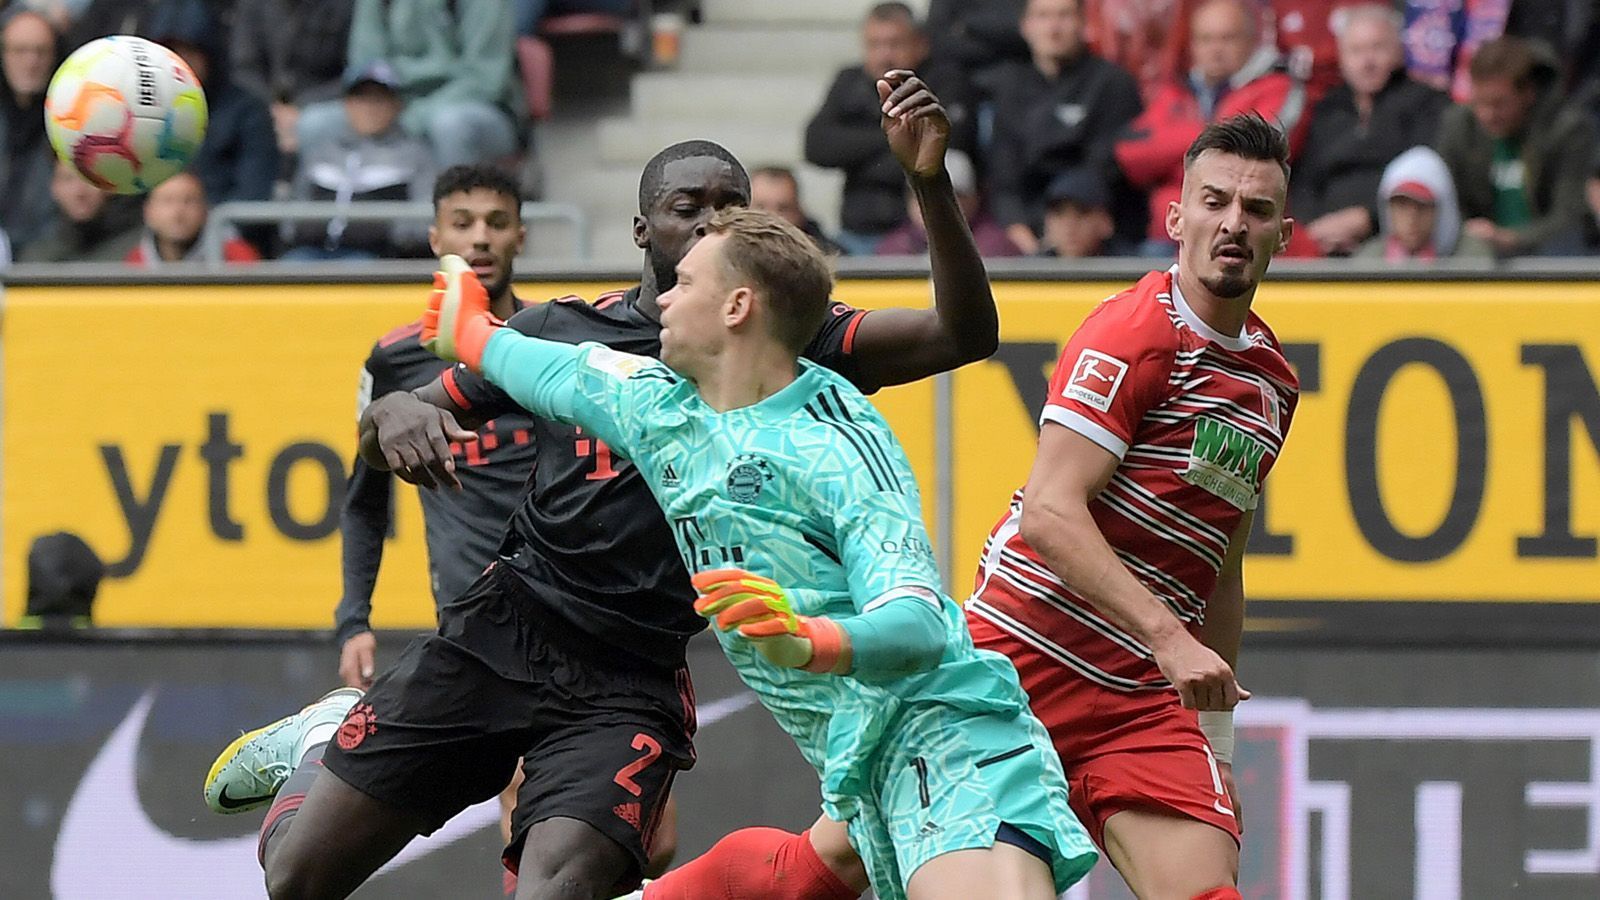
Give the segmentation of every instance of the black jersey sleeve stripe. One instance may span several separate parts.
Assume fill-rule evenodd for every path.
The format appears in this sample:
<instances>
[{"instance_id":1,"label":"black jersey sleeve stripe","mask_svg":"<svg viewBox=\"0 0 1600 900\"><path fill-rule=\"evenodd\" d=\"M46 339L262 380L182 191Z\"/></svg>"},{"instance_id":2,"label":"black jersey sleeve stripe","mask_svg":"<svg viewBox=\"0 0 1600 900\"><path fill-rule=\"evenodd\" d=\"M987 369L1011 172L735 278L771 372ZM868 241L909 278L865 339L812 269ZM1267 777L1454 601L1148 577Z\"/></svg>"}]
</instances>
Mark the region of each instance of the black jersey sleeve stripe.
<instances>
[{"instance_id":1,"label":"black jersey sleeve stripe","mask_svg":"<svg viewBox=\"0 0 1600 900\"><path fill-rule=\"evenodd\" d=\"M819 422L835 429L853 447L862 459L869 474L878 490L889 490L867 453L854 435L844 428L842 424L822 414L816 406L822 401L820 394L815 404L808 404L803 408Z\"/></svg>"},{"instance_id":2,"label":"black jersey sleeve stripe","mask_svg":"<svg viewBox=\"0 0 1600 900\"><path fill-rule=\"evenodd\" d=\"M837 564L842 564L842 560L837 552L826 544L820 539L809 534L802 533L802 537L807 543Z\"/></svg>"},{"instance_id":3,"label":"black jersey sleeve stripe","mask_svg":"<svg viewBox=\"0 0 1600 900\"><path fill-rule=\"evenodd\" d=\"M879 490L904 493L885 455L877 445L875 437L850 419L841 407L829 403L828 392L818 394L815 402L821 412L819 419L828 423L840 432L856 448Z\"/></svg>"},{"instance_id":4,"label":"black jersey sleeve stripe","mask_svg":"<svg viewBox=\"0 0 1600 900\"><path fill-rule=\"evenodd\" d=\"M888 482L898 491L900 487L891 458L883 448L877 436L854 420L849 413L842 396L836 387L829 387L827 393L832 396L834 405L847 427L855 430L862 438L869 451L874 455Z\"/></svg>"}]
</instances>

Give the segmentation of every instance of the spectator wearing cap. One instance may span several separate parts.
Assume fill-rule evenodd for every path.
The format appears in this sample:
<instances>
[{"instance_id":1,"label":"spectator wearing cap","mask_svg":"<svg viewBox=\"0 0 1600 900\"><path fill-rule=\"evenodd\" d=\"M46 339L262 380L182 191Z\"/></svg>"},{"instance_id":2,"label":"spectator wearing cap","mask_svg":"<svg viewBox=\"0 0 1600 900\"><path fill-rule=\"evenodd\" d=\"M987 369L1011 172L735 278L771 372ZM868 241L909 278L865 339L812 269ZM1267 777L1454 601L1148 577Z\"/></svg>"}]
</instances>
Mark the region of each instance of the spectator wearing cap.
<instances>
[{"instance_id":1,"label":"spectator wearing cap","mask_svg":"<svg viewBox=\"0 0 1600 900\"><path fill-rule=\"evenodd\" d=\"M399 122L406 132L427 142L437 166L444 168L460 164L494 163L511 157L519 151L517 110L521 108L519 88L513 74L514 34L511 5L501 0L355 0L347 59L356 68L383 59L393 67L398 79L396 88L403 105ZM299 124L300 147L323 144L347 128L344 111L339 103L318 103L303 110Z\"/></svg>"},{"instance_id":2,"label":"spectator wearing cap","mask_svg":"<svg viewBox=\"0 0 1600 900\"><path fill-rule=\"evenodd\" d=\"M1437 153L1428 147L1415 147L1399 155L1386 168L1378 191L1381 231L1361 247L1355 256L1360 259L1394 262L1427 262L1452 258L1489 258L1494 251L1485 241L1461 231L1461 217L1454 186L1448 169Z\"/></svg>"},{"instance_id":3,"label":"spectator wearing cap","mask_svg":"<svg viewBox=\"0 0 1600 900\"><path fill-rule=\"evenodd\" d=\"M341 92L341 77L345 71L354 0L239 0L235 7L231 36L232 75L237 83L269 105L279 149L286 159L299 151L297 128L300 112L310 104L337 99Z\"/></svg>"},{"instance_id":4,"label":"spectator wearing cap","mask_svg":"<svg viewBox=\"0 0 1600 900\"><path fill-rule=\"evenodd\" d=\"M190 165L204 183L206 196L216 203L240 200L265 200L271 197L279 166L279 153L270 113L265 102L231 81L227 49L220 23L205 0L163 0L151 13L145 27L145 36L173 50L190 66L203 88L207 103L208 120L204 140Z\"/></svg>"},{"instance_id":5,"label":"spectator wearing cap","mask_svg":"<svg viewBox=\"0 0 1600 900\"><path fill-rule=\"evenodd\" d=\"M1137 84L1129 73L1089 52L1085 40L1085 21L1079 0L1029 0L1019 26L1032 54L1030 63L1011 65L1003 75L995 105L994 136L988 159L990 195L996 217L1013 244L1026 253L1037 253L1044 212L1043 192L1056 174L1075 167L1110 180L1115 170L1112 158L1113 138L1142 111Z\"/></svg>"},{"instance_id":6,"label":"spectator wearing cap","mask_svg":"<svg viewBox=\"0 0 1600 900\"><path fill-rule=\"evenodd\" d=\"M840 255L843 249L825 234L819 224L806 211L801 201L798 182L792 169L780 166L763 166L750 171L751 195L750 208L772 213L788 221L812 239L826 255Z\"/></svg>"},{"instance_id":7,"label":"spectator wearing cap","mask_svg":"<svg viewBox=\"0 0 1600 900\"><path fill-rule=\"evenodd\" d=\"M980 254L986 257L1008 257L1021 255L1021 251L1007 236L1005 231L992 216L983 210L981 197L977 189L976 176L970 157L957 149L947 152L945 165L961 208ZM919 204L914 194L908 192L906 200L906 218L879 243L876 256L912 256L928 254L928 240Z\"/></svg>"},{"instance_id":8,"label":"spectator wearing cap","mask_svg":"<svg viewBox=\"0 0 1600 900\"><path fill-rule=\"evenodd\" d=\"M1348 9L1337 32L1339 70L1344 80L1314 107L1306 148L1295 166L1288 209L1325 255L1348 255L1376 232L1380 211L1377 187L1387 164L1406 149L1430 142L1438 129L1440 117L1449 104L1448 96L1409 77L1404 68L1400 15L1390 5L1373 3Z\"/></svg>"},{"instance_id":9,"label":"spectator wearing cap","mask_svg":"<svg viewBox=\"0 0 1600 900\"><path fill-rule=\"evenodd\" d=\"M427 143L408 134L399 124L403 104L398 91L399 77L389 62L378 60L350 70L345 77L344 113L347 127L322 143L305 147L290 190L294 199L332 201L343 207L369 200L426 200L430 195L436 171ZM287 259L348 259L404 256L418 253L425 247L426 227L423 222L355 222L340 216L321 226L304 225L292 230L287 240L292 248L283 255Z\"/></svg>"},{"instance_id":10,"label":"spectator wearing cap","mask_svg":"<svg viewBox=\"0 0 1600 900\"><path fill-rule=\"evenodd\" d=\"M200 238L206 226L209 210L202 182L193 172L183 171L155 186L145 197L144 214L145 229L140 241L125 258L130 265L147 268L182 262L198 262L203 260ZM236 234L231 234L223 242L223 260L230 263L256 262L261 258L256 250Z\"/></svg>"},{"instance_id":11,"label":"spectator wearing cap","mask_svg":"<svg viewBox=\"0 0 1600 900\"><path fill-rule=\"evenodd\" d=\"M0 109L0 230L7 231L19 250L50 226L52 207L50 188L54 157L45 133L44 97L48 81L61 56L58 35L48 20L35 13L21 10L0 18Z\"/></svg>"},{"instance_id":12,"label":"spectator wearing cap","mask_svg":"<svg viewBox=\"0 0 1600 900\"><path fill-rule=\"evenodd\" d=\"M1081 258L1137 255L1137 246L1116 237L1110 209L1110 197L1102 179L1093 173L1080 168L1059 173L1044 193L1045 208L1043 234L1038 255L1042 257Z\"/></svg>"},{"instance_id":13,"label":"spectator wearing cap","mask_svg":"<svg viewBox=\"0 0 1600 900\"><path fill-rule=\"evenodd\" d=\"M1528 254L1569 254L1581 251L1585 186L1596 152L1596 125L1585 112L1564 101L1557 62L1542 44L1505 36L1480 46L1471 62L1470 104L1446 110L1435 146L1449 168L1458 192L1466 232L1488 242L1501 257Z\"/></svg>"},{"instance_id":14,"label":"spectator wearing cap","mask_svg":"<svg viewBox=\"0 0 1600 900\"><path fill-rule=\"evenodd\" d=\"M1297 153L1304 139L1306 96L1304 85L1283 72L1277 49L1260 41L1258 10L1249 0L1203 0L1192 13L1184 74L1159 88L1137 120L1115 144L1115 157L1122 172L1135 187L1149 192L1148 252L1166 254L1173 247L1165 229L1167 207L1180 199L1184 153L1208 123L1253 110L1287 130L1291 151Z\"/></svg>"},{"instance_id":15,"label":"spectator wearing cap","mask_svg":"<svg viewBox=\"0 0 1600 900\"><path fill-rule=\"evenodd\" d=\"M876 85L882 74L895 69L913 69L937 93L952 121L952 145L965 150L973 144L963 79L952 69L929 71L924 65L928 57L928 43L911 9L902 2L879 3L870 9L861 24L862 62L839 70L820 108L807 125L804 142L805 159L813 165L842 170L845 178L840 215L841 229L835 240L850 255L870 255L877 241L900 222L904 214L905 174L883 136L881 121L883 112Z\"/></svg>"}]
</instances>

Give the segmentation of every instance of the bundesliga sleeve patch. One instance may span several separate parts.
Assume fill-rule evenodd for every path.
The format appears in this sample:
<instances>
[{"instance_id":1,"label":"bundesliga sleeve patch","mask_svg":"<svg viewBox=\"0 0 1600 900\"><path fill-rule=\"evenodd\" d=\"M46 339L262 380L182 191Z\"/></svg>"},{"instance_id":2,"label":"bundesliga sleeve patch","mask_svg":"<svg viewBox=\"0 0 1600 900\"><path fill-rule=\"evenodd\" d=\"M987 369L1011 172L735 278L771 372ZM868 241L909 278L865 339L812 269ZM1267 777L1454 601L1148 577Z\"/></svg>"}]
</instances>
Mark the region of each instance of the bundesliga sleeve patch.
<instances>
[{"instance_id":1,"label":"bundesliga sleeve patch","mask_svg":"<svg viewBox=\"0 0 1600 900\"><path fill-rule=\"evenodd\" d=\"M1081 351L1064 391L1066 397L1083 403L1103 412L1109 412L1113 400L1128 370L1128 364L1113 357L1095 350L1086 348Z\"/></svg>"},{"instance_id":2,"label":"bundesliga sleeve patch","mask_svg":"<svg viewBox=\"0 0 1600 900\"><path fill-rule=\"evenodd\" d=\"M587 366L605 374L621 379L627 379L655 363L649 358L621 352L605 347L595 347L585 355L584 361Z\"/></svg>"}]
</instances>

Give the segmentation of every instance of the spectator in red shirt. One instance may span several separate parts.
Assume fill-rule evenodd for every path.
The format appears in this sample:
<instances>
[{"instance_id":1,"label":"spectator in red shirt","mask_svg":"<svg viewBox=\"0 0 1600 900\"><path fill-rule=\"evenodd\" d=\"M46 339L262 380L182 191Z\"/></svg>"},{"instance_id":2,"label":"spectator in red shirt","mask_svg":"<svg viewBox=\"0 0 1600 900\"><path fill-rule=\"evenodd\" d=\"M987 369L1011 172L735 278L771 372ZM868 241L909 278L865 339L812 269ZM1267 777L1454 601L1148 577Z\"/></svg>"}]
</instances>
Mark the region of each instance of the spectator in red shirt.
<instances>
[{"instance_id":1,"label":"spectator in red shirt","mask_svg":"<svg viewBox=\"0 0 1600 900\"><path fill-rule=\"evenodd\" d=\"M144 205L145 230L138 244L127 254L125 261L132 265L149 268L172 263L202 261L202 254L199 239L204 230L209 211L202 183L196 175L186 171L170 177L149 192ZM224 260L231 263L259 261L259 255L251 245L234 234L223 243Z\"/></svg>"},{"instance_id":2,"label":"spectator in red shirt","mask_svg":"<svg viewBox=\"0 0 1600 900\"><path fill-rule=\"evenodd\" d=\"M1150 193L1150 249L1164 253L1172 248L1165 231L1166 208L1179 199L1185 150L1209 123L1254 110L1289 133L1291 150L1297 151L1304 138L1307 99L1304 85L1282 72L1275 48L1260 45L1256 7L1247 0L1204 0L1195 10L1190 29L1188 73L1165 84L1115 147L1115 159L1129 182Z\"/></svg>"}]
</instances>

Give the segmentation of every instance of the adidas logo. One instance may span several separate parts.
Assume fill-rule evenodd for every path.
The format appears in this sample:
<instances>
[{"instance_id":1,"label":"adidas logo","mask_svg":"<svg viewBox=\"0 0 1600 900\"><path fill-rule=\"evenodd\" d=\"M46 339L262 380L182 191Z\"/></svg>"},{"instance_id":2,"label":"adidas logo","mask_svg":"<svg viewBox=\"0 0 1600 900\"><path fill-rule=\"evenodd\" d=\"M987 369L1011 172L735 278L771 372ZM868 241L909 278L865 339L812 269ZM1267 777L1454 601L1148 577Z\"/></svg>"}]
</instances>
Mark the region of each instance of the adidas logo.
<instances>
[{"instance_id":1,"label":"adidas logo","mask_svg":"<svg viewBox=\"0 0 1600 900\"><path fill-rule=\"evenodd\" d=\"M627 802L613 806L613 812L620 818L636 830L640 828L641 806L640 802Z\"/></svg>"},{"instance_id":2,"label":"adidas logo","mask_svg":"<svg viewBox=\"0 0 1600 900\"><path fill-rule=\"evenodd\" d=\"M662 474L662 482L664 486L678 486L680 483L680 478L673 465L669 462L665 467Z\"/></svg>"},{"instance_id":3,"label":"adidas logo","mask_svg":"<svg viewBox=\"0 0 1600 900\"><path fill-rule=\"evenodd\" d=\"M926 839L941 832L943 827L930 820L925 823L918 832L917 839L922 840Z\"/></svg>"}]
</instances>

